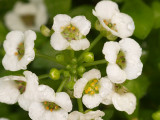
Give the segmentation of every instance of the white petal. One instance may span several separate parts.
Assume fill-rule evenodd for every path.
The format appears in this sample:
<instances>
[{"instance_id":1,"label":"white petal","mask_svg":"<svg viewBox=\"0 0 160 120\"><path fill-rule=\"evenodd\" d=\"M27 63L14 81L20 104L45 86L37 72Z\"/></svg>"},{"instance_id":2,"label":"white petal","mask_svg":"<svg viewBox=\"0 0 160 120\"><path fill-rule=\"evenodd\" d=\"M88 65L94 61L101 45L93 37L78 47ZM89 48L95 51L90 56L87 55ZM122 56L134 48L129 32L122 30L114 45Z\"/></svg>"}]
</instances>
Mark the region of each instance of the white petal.
<instances>
[{"instance_id":1,"label":"white petal","mask_svg":"<svg viewBox=\"0 0 160 120\"><path fill-rule=\"evenodd\" d=\"M142 70L143 66L142 62L140 60L137 62L132 61L134 62L127 62L126 64L126 68L124 70L126 73L127 80L128 78L130 80L135 79L142 74Z\"/></svg>"},{"instance_id":2,"label":"white petal","mask_svg":"<svg viewBox=\"0 0 160 120\"><path fill-rule=\"evenodd\" d=\"M131 36L133 33L135 28L133 19L129 16L127 14L121 13L116 13L113 17L111 21L114 25L115 24L117 25L115 26L118 32L118 36L121 38L125 38Z\"/></svg>"},{"instance_id":3,"label":"white petal","mask_svg":"<svg viewBox=\"0 0 160 120\"><path fill-rule=\"evenodd\" d=\"M19 90L16 88L16 83L15 85L14 81L5 81L1 80L0 83L0 92L1 90L0 95L0 102L6 103L9 104L15 104L17 101L20 94Z\"/></svg>"},{"instance_id":4,"label":"white petal","mask_svg":"<svg viewBox=\"0 0 160 120\"><path fill-rule=\"evenodd\" d=\"M83 50L87 49L90 45L90 41L89 43L88 39L82 39L80 40L71 40L70 45L71 48L76 51Z\"/></svg>"},{"instance_id":5,"label":"white petal","mask_svg":"<svg viewBox=\"0 0 160 120\"><path fill-rule=\"evenodd\" d=\"M54 102L55 100L55 93L53 89L46 85L39 85L38 90L38 101L42 102L47 101Z\"/></svg>"},{"instance_id":6,"label":"white petal","mask_svg":"<svg viewBox=\"0 0 160 120\"><path fill-rule=\"evenodd\" d=\"M61 34L61 33L56 32L52 34L50 43L52 47L56 50L60 50L58 51L63 50L67 49L68 46L69 48L69 43Z\"/></svg>"},{"instance_id":7,"label":"white petal","mask_svg":"<svg viewBox=\"0 0 160 120\"><path fill-rule=\"evenodd\" d=\"M74 27L75 26L79 29L81 34L86 35L88 34L91 28L91 22L88 20L87 20L85 16L77 16L73 18L72 17L71 23Z\"/></svg>"},{"instance_id":8,"label":"white petal","mask_svg":"<svg viewBox=\"0 0 160 120\"><path fill-rule=\"evenodd\" d=\"M120 111L124 111L128 113L128 114L132 114L134 111L136 107L136 97L131 93L126 93L122 95L120 95L116 93L114 95L113 93L112 101L115 108Z\"/></svg>"},{"instance_id":9,"label":"white petal","mask_svg":"<svg viewBox=\"0 0 160 120\"><path fill-rule=\"evenodd\" d=\"M9 30L19 30L23 31L27 30L27 29L23 22L17 14L13 12L8 12L4 17L5 25L6 23L7 28L9 28Z\"/></svg>"},{"instance_id":10,"label":"white petal","mask_svg":"<svg viewBox=\"0 0 160 120\"><path fill-rule=\"evenodd\" d=\"M68 112L70 112L72 109L72 103L70 98L68 94L64 92L58 92L60 93L56 93L56 97L55 102L57 104L63 109Z\"/></svg>"},{"instance_id":11,"label":"white petal","mask_svg":"<svg viewBox=\"0 0 160 120\"><path fill-rule=\"evenodd\" d=\"M26 83L26 78L22 76L17 76L9 75L11 76L7 76L0 78L0 81L12 81L16 80L25 81Z\"/></svg>"},{"instance_id":12,"label":"white petal","mask_svg":"<svg viewBox=\"0 0 160 120\"><path fill-rule=\"evenodd\" d=\"M96 119L100 120L97 118L102 117L106 114L105 113L99 110L95 111L91 111L85 114L84 117L86 120L93 120L91 119L98 120Z\"/></svg>"},{"instance_id":13,"label":"white petal","mask_svg":"<svg viewBox=\"0 0 160 120\"><path fill-rule=\"evenodd\" d=\"M110 92L110 94L106 96L105 97L104 99L103 97L102 104L108 105L112 104L112 96L114 93L114 91Z\"/></svg>"},{"instance_id":14,"label":"white petal","mask_svg":"<svg viewBox=\"0 0 160 120\"><path fill-rule=\"evenodd\" d=\"M120 45L116 42L114 42L110 41L112 42L107 42L105 43L102 51L105 56L105 59L110 63L116 63L117 55L118 54L120 49Z\"/></svg>"},{"instance_id":15,"label":"white petal","mask_svg":"<svg viewBox=\"0 0 160 120\"><path fill-rule=\"evenodd\" d=\"M121 69L120 68L117 64L111 64L109 63L106 70L107 72L108 78L114 83L123 83L126 79L126 75L125 71L124 71Z\"/></svg>"},{"instance_id":16,"label":"white petal","mask_svg":"<svg viewBox=\"0 0 160 120\"><path fill-rule=\"evenodd\" d=\"M130 38L125 38L121 40L120 39L119 44L122 50L125 54L126 58L129 58L127 59L131 58L134 59L132 58L137 59L139 59L142 54L142 49L138 43L134 40Z\"/></svg>"},{"instance_id":17,"label":"white petal","mask_svg":"<svg viewBox=\"0 0 160 120\"><path fill-rule=\"evenodd\" d=\"M38 77L33 73L29 71L25 71L24 74L27 80L26 88L24 93L19 97L18 102L20 106L21 107L25 110L28 111L29 107L33 101L34 102L36 99L37 101L37 96L38 82Z\"/></svg>"},{"instance_id":18,"label":"white petal","mask_svg":"<svg viewBox=\"0 0 160 120\"><path fill-rule=\"evenodd\" d=\"M55 32L60 32L64 29L61 28L64 27L70 24L71 21L71 17L67 15L63 14L59 14L54 17L54 22L52 27Z\"/></svg>"},{"instance_id":19,"label":"white petal","mask_svg":"<svg viewBox=\"0 0 160 120\"><path fill-rule=\"evenodd\" d=\"M96 107L101 103L102 99L100 95L99 94L89 95L85 94L82 98L83 103L87 108L92 109L95 107Z\"/></svg>"},{"instance_id":20,"label":"white petal","mask_svg":"<svg viewBox=\"0 0 160 120\"><path fill-rule=\"evenodd\" d=\"M70 113L68 117L68 120L79 120L80 118L80 116L84 115L82 113L77 111L74 111Z\"/></svg>"},{"instance_id":21,"label":"white petal","mask_svg":"<svg viewBox=\"0 0 160 120\"><path fill-rule=\"evenodd\" d=\"M97 69L93 69L89 70L89 71L84 73L83 76L83 78L86 78L88 80L96 79L100 79L101 78L101 74L99 70Z\"/></svg>"},{"instance_id":22,"label":"white petal","mask_svg":"<svg viewBox=\"0 0 160 120\"><path fill-rule=\"evenodd\" d=\"M100 86L99 93L102 98L104 98L110 94L112 92L113 86L112 82L108 79L108 78L104 77L100 79Z\"/></svg>"},{"instance_id":23,"label":"white petal","mask_svg":"<svg viewBox=\"0 0 160 120\"><path fill-rule=\"evenodd\" d=\"M102 18L103 19L111 19L113 15L117 13L118 11L119 13L119 10L118 5L114 2L108 0L105 0L98 2L95 8L95 12L94 10L93 13L94 15Z\"/></svg>"},{"instance_id":24,"label":"white petal","mask_svg":"<svg viewBox=\"0 0 160 120\"><path fill-rule=\"evenodd\" d=\"M46 111L42 103L36 102L34 102L34 104L33 102L29 108L29 115L32 120L43 120L43 117Z\"/></svg>"},{"instance_id":25,"label":"white petal","mask_svg":"<svg viewBox=\"0 0 160 120\"><path fill-rule=\"evenodd\" d=\"M8 120L10 119L4 118L0 118L0 120Z\"/></svg>"},{"instance_id":26,"label":"white petal","mask_svg":"<svg viewBox=\"0 0 160 120\"><path fill-rule=\"evenodd\" d=\"M74 97L79 98L83 97L82 96L82 94L86 85L88 81L88 80L84 78L80 78L82 79L77 80L74 86Z\"/></svg>"},{"instance_id":27,"label":"white petal","mask_svg":"<svg viewBox=\"0 0 160 120\"><path fill-rule=\"evenodd\" d=\"M59 110L51 112L55 114L52 114L52 115L51 119L50 117L49 120L53 120L54 117L54 120L68 120L67 117L68 119L68 114L65 110L61 109ZM48 120L48 119L47 119L47 120Z\"/></svg>"}]
</instances>

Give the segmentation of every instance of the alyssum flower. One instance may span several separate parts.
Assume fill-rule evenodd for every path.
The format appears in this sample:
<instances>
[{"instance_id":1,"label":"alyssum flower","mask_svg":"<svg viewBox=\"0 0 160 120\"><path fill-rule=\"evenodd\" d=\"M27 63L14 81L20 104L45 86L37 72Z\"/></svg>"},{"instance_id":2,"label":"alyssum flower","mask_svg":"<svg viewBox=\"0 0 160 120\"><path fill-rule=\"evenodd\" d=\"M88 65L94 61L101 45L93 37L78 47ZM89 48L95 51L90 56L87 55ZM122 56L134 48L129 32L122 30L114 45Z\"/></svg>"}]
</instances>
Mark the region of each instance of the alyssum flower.
<instances>
[{"instance_id":1,"label":"alyssum flower","mask_svg":"<svg viewBox=\"0 0 160 120\"><path fill-rule=\"evenodd\" d=\"M126 79L130 80L135 79L142 73L142 69L143 65L140 59L142 52L142 50L138 43L134 40L130 38L125 38L117 42L107 42L104 44L103 51L102 51L105 56L106 61L108 61L109 62L107 67L106 70L108 77L113 83L123 83Z\"/></svg>"},{"instance_id":2,"label":"alyssum flower","mask_svg":"<svg viewBox=\"0 0 160 120\"><path fill-rule=\"evenodd\" d=\"M103 98L104 97L108 95L109 95L109 94L112 90L112 85L110 81L109 83L106 77L101 78L101 74L99 70L95 69L93 69L83 74L83 77L81 79L77 80L74 86L74 95L76 98L80 98L82 97L83 104L88 108L92 109L92 108L96 107L102 102Z\"/></svg>"},{"instance_id":3,"label":"alyssum flower","mask_svg":"<svg viewBox=\"0 0 160 120\"><path fill-rule=\"evenodd\" d=\"M93 10L93 14L97 17L100 23L103 27L105 29L109 32L113 33L112 34L121 38L125 38L131 36L133 33L135 28L134 23L134 22L131 17L126 14L122 13L120 13L117 3L114 2L109 0L104 0L97 3L97 4L95 8L95 10Z\"/></svg>"},{"instance_id":4,"label":"alyssum flower","mask_svg":"<svg viewBox=\"0 0 160 120\"><path fill-rule=\"evenodd\" d=\"M134 94L130 92L128 92L127 88L126 88L121 84L113 84L113 88L111 93L110 91L110 94L108 96L104 96L107 98L104 98L102 103L106 105L113 104L116 109L120 111L124 111L128 113L128 114L132 114L136 108L136 98Z\"/></svg>"},{"instance_id":5,"label":"alyssum flower","mask_svg":"<svg viewBox=\"0 0 160 120\"><path fill-rule=\"evenodd\" d=\"M0 78L0 102L9 104L13 104L17 102L18 102L21 107L25 110L29 110L28 109L31 103L35 100L36 100L36 92L35 92L38 88L38 78L35 74L30 72L31 71L25 71L24 73L25 77L21 76L11 76L13 75L7 76Z\"/></svg>"},{"instance_id":6,"label":"alyssum flower","mask_svg":"<svg viewBox=\"0 0 160 120\"><path fill-rule=\"evenodd\" d=\"M87 39L86 36L89 32L91 27L91 23L84 17L86 16L77 16L73 18L70 17L70 16L63 14L59 14L54 17L54 22L52 27L55 32L52 34L51 39L51 43L52 47L56 50L59 50L72 49L76 51L81 50L87 49L90 45L90 43Z\"/></svg>"},{"instance_id":7,"label":"alyssum flower","mask_svg":"<svg viewBox=\"0 0 160 120\"><path fill-rule=\"evenodd\" d=\"M34 1L32 2L27 3L17 2L15 5L12 11L8 12L5 16L5 22L7 27L11 30L18 30L25 31L30 29L32 30L39 31L42 24L46 24L48 17L47 13L46 8L43 2L35 3Z\"/></svg>"},{"instance_id":8,"label":"alyssum flower","mask_svg":"<svg viewBox=\"0 0 160 120\"><path fill-rule=\"evenodd\" d=\"M38 89L38 97L37 101L34 102L30 105L29 110L29 115L32 120L63 120L67 120L68 118L68 111L69 113L72 109L72 104L70 98L68 94L64 92L59 92L55 93L53 89L45 85L40 85Z\"/></svg>"},{"instance_id":9,"label":"alyssum flower","mask_svg":"<svg viewBox=\"0 0 160 120\"><path fill-rule=\"evenodd\" d=\"M36 35L34 31L28 30L29 31L25 31L24 33L20 31L11 31L11 32L7 34L6 39L4 42L3 46L5 50L6 53L2 61L2 63L4 67L6 70L15 71L22 69L26 69L28 64L33 60L35 56L34 47L34 40L36 40Z\"/></svg>"},{"instance_id":10,"label":"alyssum flower","mask_svg":"<svg viewBox=\"0 0 160 120\"><path fill-rule=\"evenodd\" d=\"M99 110L95 111L90 111L84 114L80 112L76 111L71 112L69 115L68 120L104 120L102 118L105 114L105 113Z\"/></svg>"}]
</instances>

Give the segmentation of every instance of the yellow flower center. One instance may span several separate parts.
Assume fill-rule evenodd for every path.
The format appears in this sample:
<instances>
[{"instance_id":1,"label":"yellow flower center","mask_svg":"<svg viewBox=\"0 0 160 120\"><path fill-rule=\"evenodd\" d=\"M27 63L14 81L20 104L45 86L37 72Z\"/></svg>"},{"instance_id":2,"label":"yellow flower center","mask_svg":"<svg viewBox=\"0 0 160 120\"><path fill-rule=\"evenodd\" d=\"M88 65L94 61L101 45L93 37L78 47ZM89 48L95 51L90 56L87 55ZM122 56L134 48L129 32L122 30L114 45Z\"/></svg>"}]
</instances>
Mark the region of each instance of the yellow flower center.
<instances>
[{"instance_id":1,"label":"yellow flower center","mask_svg":"<svg viewBox=\"0 0 160 120\"><path fill-rule=\"evenodd\" d=\"M118 65L121 69L125 68L126 64L126 62L125 55L123 51L119 51L118 55L117 56L116 64L118 64Z\"/></svg>"},{"instance_id":2,"label":"yellow flower center","mask_svg":"<svg viewBox=\"0 0 160 120\"><path fill-rule=\"evenodd\" d=\"M18 60L22 60L21 59L24 55L25 50L24 49L24 43L22 41L18 46L17 48L17 52L15 52L15 56L19 57L18 58Z\"/></svg>"},{"instance_id":3,"label":"yellow flower center","mask_svg":"<svg viewBox=\"0 0 160 120\"><path fill-rule=\"evenodd\" d=\"M50 110L51 112L55 110L60 110L58 109L62 108L53 102L44 101L43 104L46 110Z\"/></svg>"},{"instance_id":4,"label":"yellow flower center","mask_svg":"<svg viewBox=\"0 0 160 120\"><path fill-rule=\"evenodd\" d=\"M63 37L69 41L73 40L77 40L85 38L85 36L80 33L79 29L74 26L70 24L71 25L69 25L65 27L60 28L64 30L61 32L61 33Z\"/></svg>"},{"instance_id":5,"label":"yellow flower center","mask_svg":"<svg viewBox=\"0 0 160 120\"><path fill-rule=\"evenodd\" d=\"M99 92L100 85L98 80L96 79L92 79L94 80L90 80L85 87L85 88L83 93L86 94L92 95L100 93Z\"/></svg>"},{"instance_id":6,"label":"yellow flower center","mask_svg":"<svg viewBox=\"0 0 160 120\"><path fill-rule=\"evenodd\" d=\"M116 25L117 24L113 23L115 24L111 23L111 20L106 20L106 19L102 21L111 29L117 32Z\"/></svg>"}]
</instances>

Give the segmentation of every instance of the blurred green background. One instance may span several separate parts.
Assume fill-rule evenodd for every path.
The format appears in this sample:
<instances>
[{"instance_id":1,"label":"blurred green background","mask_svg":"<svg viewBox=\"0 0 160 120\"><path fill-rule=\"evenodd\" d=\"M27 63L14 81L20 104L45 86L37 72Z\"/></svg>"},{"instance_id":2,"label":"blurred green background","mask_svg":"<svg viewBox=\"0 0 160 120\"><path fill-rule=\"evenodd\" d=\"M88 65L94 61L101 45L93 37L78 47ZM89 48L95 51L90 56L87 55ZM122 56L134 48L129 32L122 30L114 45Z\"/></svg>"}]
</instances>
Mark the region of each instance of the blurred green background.
<instances>
[{"instance_id":1,"label":"blurred green background","mask_svg":"<svg viewBox=\"0 0 160 120\"><path fill-rule=\"evenodd\" d=\"M144 66L143 70L143 74L137 79L126 83L126 87L137 96L137 108L135 112L131 115L127 115L126 113L115 110L113 106L104 106L102 105L98 108L106 112L104 120L151 120L154 118L154 120L160 120L160 116L157 117L158 113L154 113L160 110L160 46L160 1L156 0L113 0L118 3L121 11L130 15L134 20L136 29L132 37L140 44L143 49L143 54L141 58L143 62ZM44 0L48 10L49 18L47 25L50 29L53 23L53 17L57 14L63 13L67 14L71 16L81 15L85 15L92 23L92 29L87 37L91 41L100 33L94 29L94 24L97 18L92 15L92 10L96 4L100 0ZM7 11L12 10L13 6L19 0L0 0L0 60L4 57L3 43L6 35L9 31L5 26L3 18ZM9 105L0 103L0 117L5 117L11 120L30 120L28 113L20 108L17 104L13 105ZM55 67L59 67L54 63L44 59L36 57L34 61L28 66L28 70L30 70L38 75L44 74L49 72L50 68ZM54 57L59 53L53 50L49 43L50 40L37 32L36 49L40 50L41 52ZM101 53L103 45L106 41L104 37L96 46L92 51L95 53L95 59L99 60L105 58ZM13 72L5 71L1 63L0 64L0 77L13 74L17 75L21 75L23 71ZM39 82L45 84L46 84L56 89L59 84L59 81L53 81L49 79L46 79ZM106 74L104 65L97 66L102 72L103 76L107 75ZM77 108L76 101L73 98L74 110L78 109ZM64 54L68 55L70 51L65 51ZM29 2L26 0L20 0L24 2Z\"/></svg>"}]
</instances>

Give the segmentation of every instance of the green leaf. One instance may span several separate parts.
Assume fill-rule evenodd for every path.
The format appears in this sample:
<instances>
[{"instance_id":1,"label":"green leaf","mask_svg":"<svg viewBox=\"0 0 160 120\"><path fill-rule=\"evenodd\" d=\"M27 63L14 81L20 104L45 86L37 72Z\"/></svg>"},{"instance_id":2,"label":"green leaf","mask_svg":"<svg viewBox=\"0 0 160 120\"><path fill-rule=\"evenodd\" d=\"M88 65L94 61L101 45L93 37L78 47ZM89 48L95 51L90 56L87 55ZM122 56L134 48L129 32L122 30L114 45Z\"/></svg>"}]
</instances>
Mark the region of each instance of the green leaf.
<instances>
[{"instance_id":1,"label":"green leaf","mask_svg":"<svg viewBox=\"0 0 160 120\"><path fill-rule=\"evenodd\" d=\"M105 111L104 109L105 115L103 118L105 120L110 120L114 113L114 109L112 108L107 108Z\"/></svg>"},{"instance_id":2,"label":"green leaf","mask_svg":"<svg viewBox=\"0 0 160 120\"><path fill-rule=\"evenodd\" d=\"M71 6L71 4L72 0L45 0L46 5L48 9L49 15L51 18L52 20L53 16L55 16L57 14L62 14L66 13L70 10Z\"/></svg>"},{"instance_id":3,"label":"green leaf","mask_svg":"<svg viewBox=\"0 0 160 120\"><path fill-rule=\"evenodd\" d=\"M154 28L157 28L155 29L160 28L160 2L156 1L155 0L152 4L152 8L154 15Z\"/></svg>"},{"instance_id":4,"label":"green leaf","mask_svg":"<svg viewBox=\"0 0 160 120\"><path fill-rule=\"evenodd\" d=\"M84 15L92 24L92 26L93 28L96 20L96 18L92 13L92 9L94 9L94 6L88 5L84 5L80 6L70 11L69 15L73 17L79 15Z\"/></svg>"},{"instance_id":5,"label":"green leaf","mask_svg":"<svg viewBox=\"0 0 160 120\"><path fill-rule=\"evenodd\" d=\"M122 10L123 12L128 14L133 18L135 25L135 29L134 34L137 38L141 39L145 39L149 34L151 31L153 26L154 20L153 14L151 8L146 5L143 1L139 0L129 0L129 1L127 0L122 8Z\"/></svg>"},{"instance_id":6,"label":"green leaf","mask_svg":"<svg viewBox=\"0 0 160 120\"><path fill-rule=\"evenodd\" d=\"M142 98L146 93L148 88L150 84L150 83L147 77L143 75L140 76L140 77L134 80L126 81L127 82L123 85L128 88L129 91L135 94L138 99Z\"/></svg>"}]
</instances>

